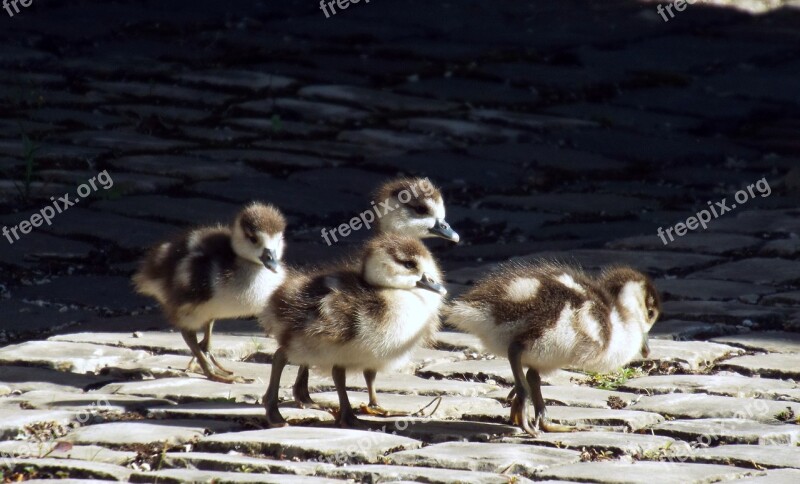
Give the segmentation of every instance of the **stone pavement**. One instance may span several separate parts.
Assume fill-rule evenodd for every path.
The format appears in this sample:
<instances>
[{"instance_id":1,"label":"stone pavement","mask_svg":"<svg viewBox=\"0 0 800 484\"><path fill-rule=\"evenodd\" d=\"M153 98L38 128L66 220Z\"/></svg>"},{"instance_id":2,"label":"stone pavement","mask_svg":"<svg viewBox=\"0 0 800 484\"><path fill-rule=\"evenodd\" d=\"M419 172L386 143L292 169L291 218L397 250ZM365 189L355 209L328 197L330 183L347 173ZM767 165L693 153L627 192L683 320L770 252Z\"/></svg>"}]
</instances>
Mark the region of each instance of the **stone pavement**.
<instances>
[{"instance_id":1,"label":"stone pavement","mask_svg":"<svg viewBox=\"0 0 800 484\"><path fill-rule=\"evenodd\" d=\"M104 170L114 181L14 243L0 237L0 447L2 479L63 477L144 482L322 482L329 481L506 482L532 480L596 482L797 482L800 474L800 238L800 88L800 13L795 2L697 2L664 23L652 2L548 0L533 2L359 2L327 19L316 2L184 2L37 0L14 17L0 17L0 227L18 224ZM455 295L500 261L546 256L573 260L592 268L615 262L632 264L652 274L666 301L651 358L615 375L593 376L565 370L550 376L544 391L553 419L581 427L581 432L528 438L508 425L510 370L504 360L487 357L472 336L443 332L435 348L420 350L404 372L378 375L381 400L391 412L414 413L441 396L418 417L373 418L374 433L336 430L328 411L293 409L288 389L295 370L286 371L285 414L297 427L263 431L260 402L275 342L261 335L252 321L220 322L217 349L236 371L255 381L238 385L213 384L188 371L187 351L150 301L132 294L129 277L144 247L188 225L226 220L241 203L256 198L276 202L290 217L287 260L300 265L330 260L354 248L365 232L327 248L319 230L341 224L369 206L372 187L397 174L428 175L444 188L450 221L463 237L458 247L431 241ZM665 245L658 234L725 199L730 211ZM311 389L323 404L335 403L331 379L312 372ZM351 378L354 402L366 401L362 379ZM769 12L753 17L731 5Z\"/></svg>"}]
</instances>

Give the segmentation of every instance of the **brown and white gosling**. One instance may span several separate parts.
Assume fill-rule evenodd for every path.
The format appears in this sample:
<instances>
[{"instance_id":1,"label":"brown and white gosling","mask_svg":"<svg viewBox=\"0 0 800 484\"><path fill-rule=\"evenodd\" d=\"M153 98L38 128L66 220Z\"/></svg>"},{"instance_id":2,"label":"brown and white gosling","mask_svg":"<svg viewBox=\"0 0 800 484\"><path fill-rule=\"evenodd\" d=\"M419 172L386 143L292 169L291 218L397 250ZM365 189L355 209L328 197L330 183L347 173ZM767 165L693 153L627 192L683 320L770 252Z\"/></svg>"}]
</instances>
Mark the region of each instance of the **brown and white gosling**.
<instances>
[{"instance_id":1,"label":"brown and white gosling","mask_svg":"<svg viewBox=\"0 0 800 484\"><path fill-rule=\"evenodd\" d=\"M392 366L407 357L417 344L434 333L439 327L439 311L445 290L440 282L438 265L426 247L418 239L385 233L369 241L360 256L361 264L357 269L350 264L327 270L290 275L285 282L272 296L262 318L276 335L279 347L273 358L270 382L264 398L267 420L271 427L287 425L277 408L281 374L286 363L331 369L341 406L336 422L345 428L362 426L350 404L346 390L346 370L369 370L377 371Z\"/></svg>"},{"instance_id":2,"label":"brown and white gosling","mask_svg":"<svg viewBox=\"0 0 800 484\"><path fill-rule=\"evenodd\" d=\"M629 362L640 353L645 357L649 354L648 333L660 314L660 300L654 285L646 275L628 267L609 268L596 277L591 277L578 269L546 262L505 265L479 282L468 292L456 300L447 311L447 321L458 328L478 336L489 352L509 358L515 383L510 420L534 436L536 427L549 431L564 431L565 427L547 424L545 403L542 397L540 375L564 367L571 367L598 372L612 371ZM532 400L536 416L532 429L528 414L528 399ZM523 376L523 367L528 367L527 374Z\"/></svg>"},{"instance_id":3,"label":"brown and white gosling","mask_svg":"<svg viewBox=\"0 0 800 484\"><path fill-rule=\"evenodd\" d=\"M228 383L241 380L219 364L211 351L211 338L215 319L247 317L260 314L272 293L284 280L285 272L280 263L284 248L285 219L279 210L271 205L253 202L241 210L230 227L216 226L192 229L171 241L164 242L152 248L143 258L140 268L133 278L137 292L155 298L160 304L168 321L179 330L208 379ZM198 344L197 333L200 329L204 331L204 339Z\"/></svg>"},{"instance_id":4,"label":"brown and white gosling","mask_svg":"<svg viewBox=\"0 0 800 484\"><path fill-rule=\"evenodd\" d=\"M388 202L388 206L393 209L379 218L378 229L380 233L396 233L421 239L425 238L438 237L458 243L460 239L458 235L445 220L445 205L441 191L427 178L398 178L385 183L378 188L374 195L374 200L380 203Z\"/></svg>"},{"instance_id":5,"label":"brown and white gosling","mask_svg":"<svg viewBox=\"0 0 800 484\"><path fill-rule=\"evenodd\" d=\"M397 178L384 183L375 191L373 200L383 203L388 203L388 207L396 207L380 218L376 229L378 233L393 233L419 239L439 237L458 244L460 237L445 220L445 205L441 190L427 178ZM300 366L293 389L294 399L301 408L316 406L308 391L309 371L308 366ZM378 403L374 384L377 371L369 367L363 372L369 397L369 403L365 410L375 414L386 414ZM442 280L439 274L431 274L437 280Z\"/></svg>"}]
</instances>

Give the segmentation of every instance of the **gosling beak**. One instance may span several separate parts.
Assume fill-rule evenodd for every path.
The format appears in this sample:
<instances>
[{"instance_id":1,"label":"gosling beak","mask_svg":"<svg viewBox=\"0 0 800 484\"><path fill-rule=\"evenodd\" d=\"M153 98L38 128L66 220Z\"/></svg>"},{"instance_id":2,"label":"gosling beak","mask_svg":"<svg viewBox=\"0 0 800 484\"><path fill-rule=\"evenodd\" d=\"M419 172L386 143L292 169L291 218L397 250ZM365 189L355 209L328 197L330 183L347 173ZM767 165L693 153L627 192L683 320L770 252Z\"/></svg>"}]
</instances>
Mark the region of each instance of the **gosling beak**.
<instances>
[{"instance_id":1,"label":"gosling beak","mask_svg":"<svg viewBox=\"0 0 800 484\"><path fill-rule=\"evenodd\" d=\"M437 219L433 227L429 229L429 233L434 235L451 241L455 243L459 243L460 237L451 227L444 219Z\"/></svg>"},{"instance_id":2,"label":"gosling beak","mask_svg":"<svg viewBox=\"0 0 800 484\"><path fill-rule=\"evenodd\" d=\"M271 249L265 249L260 259L266 268L267 268L274 272L277 272L278 266L278 261L276 251Z\"/></svg>"},{"instance_id":3,"label":"gosling beak","mask_svg":"<svg viewBox=\"0 0 800 484\"><path fill-rule=\"evenodd\" d=\"M436 282L427 274L423 274L421 279L416 283L417 287L433 291L443 296L447 293L446 289L440 284Z\"/></svg>"},{"instance_id":4,"label":"gosling beak","mask_svg":"<svg viewBox=\"0 0 800 484\"><path fill-rule=\"evenodd\" d=\"M641 350L641 354L643 358L647 358L648 357L650 353L649 340L649 336L646 332L643 336L643 338Z\"/></svg>"}]
</instances>

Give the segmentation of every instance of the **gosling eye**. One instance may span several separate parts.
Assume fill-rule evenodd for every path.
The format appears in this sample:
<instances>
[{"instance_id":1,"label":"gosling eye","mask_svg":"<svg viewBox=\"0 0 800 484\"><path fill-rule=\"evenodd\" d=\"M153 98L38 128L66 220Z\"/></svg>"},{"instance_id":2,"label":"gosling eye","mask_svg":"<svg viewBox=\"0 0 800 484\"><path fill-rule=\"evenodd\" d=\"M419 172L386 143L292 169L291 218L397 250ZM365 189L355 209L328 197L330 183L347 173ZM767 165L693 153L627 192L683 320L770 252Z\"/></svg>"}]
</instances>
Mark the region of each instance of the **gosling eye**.
<instances>
[{"instance_id":1,"label":"gosling eye","mask_svg":"<svg viewBox=\"0 0 800 484\"><path fill-rule=\"evenodd\" d=\"M652 309L648 309L648 314L647 312L648 319L654 319L655 315L655 311Z\"/></svg>"},{"instance_id":2,"label":"gosling eye","mask_svg":"<svg viewBox=\"0 0 800 484\"><path fill-rule=\"evenodd\" d=\"M403 261L402 263L405 268L410 269L415 269L417 266L416 262L412 261Z\"/></svg>"},{"instance_id":3,"label":"gosling eye","mask_svg":"<svg viewBox=\"0 0 800 484\"><path fill-rule=\"evenodd\" d=\"M250 233L245 233L246 238L253 244L257 244L258 240L258 239L254 234Z\"/></svg>"},{"instance_id":4,"label":"gosling eye","mask_svg":"<svg viewBox=\"0 0 800 484\"><path fill-rule=\"evenodd\" d=\"M421 205L417 205L412 207L415 213L419 215L427 215L428 213L428 208L425 206Z\"/></svg>"}]
</instances>

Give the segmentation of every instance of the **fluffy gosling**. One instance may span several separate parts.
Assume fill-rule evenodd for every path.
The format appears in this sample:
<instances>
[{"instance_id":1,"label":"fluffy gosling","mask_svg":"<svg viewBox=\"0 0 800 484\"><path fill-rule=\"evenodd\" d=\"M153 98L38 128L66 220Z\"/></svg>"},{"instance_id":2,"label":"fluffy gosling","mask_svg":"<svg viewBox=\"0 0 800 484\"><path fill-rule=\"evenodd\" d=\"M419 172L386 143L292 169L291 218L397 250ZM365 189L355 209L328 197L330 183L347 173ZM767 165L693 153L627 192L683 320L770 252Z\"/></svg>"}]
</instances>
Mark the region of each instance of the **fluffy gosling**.
<instances>
[{"instance_id":1,"label":"fluffy gosling","mask_svg":"<svg viewBox=\"0 0 800 484\"><path fill-rule=\"evenodd\" d=\"M211 338L215 319L256 316L263 310L269 297L285 278L285 272L280 263L284 248L285 219L276 207L260 203L252 203L239 212L230 228L221 226L196 228L171 241L164 242L154 247L145 255L133 280L137 292L155 298L160 304L168 321L181 331L183 337L208 379L228 383L241 380L219 364L211 351ZM197 334L199 330L204 330L204 339L198 343Z\"/></svg>"},{"instance_id":2,"label":"fluffy gosling","mask_svg":"<svg viewBox=\"0 0 800 484\"><path fill-rule=\"evenodd\" d=\"M507 265L480 281L448 309L447 321L457 327L478 336L489 351L509 358L515 383L510 419L529 434L536 435L535 427L548 431L564 431L563 427L546 423L546 410L541 391L541 374L568 366L596 372L612 371L627 363L640 353L646 357L649 353L648 333L660 314L660 299L652 282L647 276L628 267L609 268L597 277L591 277L578 269L545 262ZM528 414L528 399L532 400L536 416L532 429ZM527 374L523 376L523 367L528 367Z\"/></svg>"},{"instance_id":3,"label":"fluffy gosling","mask_svg":"<svg viewBox=\"0 0 800 484\"><path fill-rule=\"evenodd\" d=\"M445 205L441 191L427 178L397 178L384 183L375 191L373 200L382 203L388 203L388 207L393 209L380 218L376 229L378 233L393 233L419 239L439 237L458 244L460 237L445 220ZM309 370L307 366L300 366L293 389L294 399L301 408L317 407L308 391ZM369 368L363 372L369 396L369 402L365 410L374 414L387 414L378 403L374 384L377 373L375 369ZM439 275L431 275L440 280Z\"/></svg>"},{"instance_id":4,"label":"fluffy gosling","mask_svg":"<svg viewBox=\"0 0 800 484\"><path fill-rule=\"evenodd\" d=\"M388 207L395 207L379 219L378 230L382 233L397 233L421 239L423 238L438 237L458 243L460 239L458 235L445 220L445 208L444 201L441 191L427 178L398 178L385 183L377 189L374 195L374 200L382 203L388 201Z\"/></svg>"},{"instance_id":5,"label":"fluffy gosling","mask_svg":"<svg viewBox=\"0 0 800 484\"><path fill-rule=\"evenodd\" d=\"M340 402L337 424L343 427L358 427L362 425L352 409L346 391L346 371L350 369L378 371L388 367L407 356L419 342L436 332L439 325L439 311L445 290L440 283L440 271L433 257L424 245L416 239L392 234L385 234L368 241L360 257L361 265L357 268L350 264L327 270L293 275L273 294L261 319L276 335L280 347L274 355L269 386L264 397L267 421L273 427L287 425L278 409L278 397L281 374L286 363L331 369Z\"/></svg>"}]
</instances>

